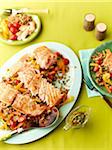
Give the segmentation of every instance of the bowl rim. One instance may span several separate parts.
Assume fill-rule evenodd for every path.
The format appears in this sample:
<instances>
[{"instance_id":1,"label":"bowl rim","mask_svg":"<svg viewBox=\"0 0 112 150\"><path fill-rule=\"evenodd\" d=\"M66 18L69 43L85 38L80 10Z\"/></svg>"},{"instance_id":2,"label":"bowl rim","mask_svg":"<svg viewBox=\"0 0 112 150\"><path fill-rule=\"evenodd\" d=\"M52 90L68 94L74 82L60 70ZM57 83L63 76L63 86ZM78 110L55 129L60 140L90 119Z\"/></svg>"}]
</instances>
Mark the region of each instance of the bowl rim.
<instances>
[{"instance_id":1,"label":"bowl rim","mask_svg":"<svg viewBox=\"0 0 112 150\"><path fill-rule=\"evenodd\" d=\"M98 86L93 79L90 72L90 64L89 66L91 59L92 55L100 48L102 47L106 47L107 45L112 44L112 40L107 42L106 42L95 48L91 54L90 54L87 65L87 73L90 80L93 85L99 92L100 93L107 96L112 98L112 94L105 91ZM102 48L101 52L103 50Z\"/></svg>"},{"instance_id":2,"label":"bowl rim","mask_svg":"<svg viewBox=\"0 0 112 150\"><path fill-rule=\"evenodd\" d=\"M20 41L16 40L14 41L5 39L0 36L0 41L5 44L12 45L16 45L14 46L18 45L22 45L27 43L31 41L39 34L41 27L41 21L38 15L34 15L30 14L31 17L32 15L32 17L35 22L37 26L34 32L23 41L24 40Z\"/></svg>"}]
</instances>

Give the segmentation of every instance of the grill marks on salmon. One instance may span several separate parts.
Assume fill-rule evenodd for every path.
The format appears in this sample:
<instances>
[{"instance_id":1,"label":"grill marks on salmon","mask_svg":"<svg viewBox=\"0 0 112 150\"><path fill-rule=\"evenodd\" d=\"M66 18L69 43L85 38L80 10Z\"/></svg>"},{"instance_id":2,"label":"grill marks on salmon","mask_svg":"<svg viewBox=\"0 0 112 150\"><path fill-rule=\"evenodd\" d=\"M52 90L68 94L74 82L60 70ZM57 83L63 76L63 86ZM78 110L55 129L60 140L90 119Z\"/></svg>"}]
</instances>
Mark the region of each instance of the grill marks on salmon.
<instances>
[{"instance_id":1,"label":"grill marks on salmon","mask_svg":"<svg viewBox=\"0 0 112 150\"><path fill-rule=\"evenodd\" d=\"M59 103L63 95L58 88L56 88L45 79L40 76L40 74L36 74L33 68L29 68L29 67L24 70L18 73L20 81L23 83L24 83L25 87L28 88L31 92L33 96L34 96L38 95L39 97L42 101L47 103L47 105L51 107L57 105L55 104Z\"/></svg>"},{"instance_id":2,"label":"grill marks on salmon","mask_svg":"<svg viewBox=\"0 0 112 150\"><path fill-rule=\"evenodd\" d=\"M47 80L43 78L38 76L39 75L35 75L35 76L30 83L28 88L31 92L33 96L34 94L36 97L37 93L39 97L42 101L47 103L47 105L51 107L57 105L55 104L59 103L63 95L59 89L54 87L53 85L48 82L47 81Z\"/></svg>"},{"instance_id":3,"label":"grill marks on salmon","mask_svg":"<svg viewBox=\"0 0 112 150\"><path fill-rule=\"evenodd\" d=\"M1 101L6 104L9 105L11 105L18 93L18 91L17 90L13 88L13 86L5 84L7 83L1 82L0 84L0 101Z\"/></svg>"},{"instance_id":4,"label":"grill marks on salmon","mask_svg":"<svg viewBox=\"0 0 112 150\"><path fill-rule=\"evenodd\" d=\"M31 91L32 95L35 96L39 93L40 84L42 79L39 75L35 75L29 84L27 88Z\"/></svg>"},{"instance_id":5,"label":"grill marks on salmon","mask_svg":"<svg viewBox=\"0 0 112 150\"><path fill-rule=\"evenodd\" d=\"M18 73L18 77L21 82L25 84L24 85L27 89L28 85L35 75L36 74L34 69L30 67L25 67L27 68L23 68L25 69L19 72Z\"/></svg>"},{"instance_id":6,"label":"grill marks on salmon","mask_svg":"<svg viewBox=\"0 0 112 150\"><path fill-rule=\"evenodd\" d=\"M24 114L31 115L32 116L36 116L42 114L47 108L47 106L43 104L44 105L38 104L37 104L35 100L30 98L29 95L26 95L18 94L13 104L12 105L13 108L18 111Z\"/></svg>"},{"instance_id":7,"label":"grill marks on salmon","mask_svg":"<svg viewBox=\"0 0 112 150\"><path fill-rule=\"evenodd\" d=\"M50 49L49 50L46 46L42 46L38 48L32 53L34 53L34 57L36 58L37 65L38 63L42 69L47 69L53 64L56 62L56 55L52 53Z\"/></svg>"}]
</instances>

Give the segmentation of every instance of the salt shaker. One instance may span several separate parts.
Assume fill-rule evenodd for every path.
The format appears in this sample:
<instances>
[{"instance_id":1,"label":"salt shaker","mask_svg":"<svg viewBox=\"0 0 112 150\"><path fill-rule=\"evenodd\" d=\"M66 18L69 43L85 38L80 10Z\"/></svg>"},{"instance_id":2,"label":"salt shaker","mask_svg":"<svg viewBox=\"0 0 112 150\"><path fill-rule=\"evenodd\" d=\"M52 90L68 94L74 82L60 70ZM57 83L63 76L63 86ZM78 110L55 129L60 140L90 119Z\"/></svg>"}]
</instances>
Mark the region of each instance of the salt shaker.
<instances>
[{"instance_id":1,"label":"salt shaker","mask_svg":"<svg viewBox=\"0 0 112 150\"><path fill-rule=\"evenodd\" d=\"M104 40L106 35L107 28L106 24L102 23L98 23L96 26L95 33L96 39L100 41Z\"/></svg>"}]
</instances>

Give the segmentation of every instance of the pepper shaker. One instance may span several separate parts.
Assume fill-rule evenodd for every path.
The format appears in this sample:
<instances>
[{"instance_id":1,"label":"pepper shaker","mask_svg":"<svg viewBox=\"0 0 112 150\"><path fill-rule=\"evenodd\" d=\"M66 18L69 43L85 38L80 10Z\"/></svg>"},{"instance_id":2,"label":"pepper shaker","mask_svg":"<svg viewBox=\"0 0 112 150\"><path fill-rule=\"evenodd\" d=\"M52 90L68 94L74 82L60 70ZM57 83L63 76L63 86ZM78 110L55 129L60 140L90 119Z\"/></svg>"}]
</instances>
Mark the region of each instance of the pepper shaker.
<instances>
[{"instance_id":1,"label":"pepper shaker","mask_svg":"<svg viewBox=\"0 0 112 150\"><path fill-rule=\"evenodd\" d=\"M104 23L98 23L96 26L96 30L95 28L96 32L95 30L96 39L100 41L104 40L106 35L107 27Z\"/></svg>"},{"instance_id":2,"label":"pepper shaker","mask_svg":"<svg viewBox=\"0 0 112 150\"><path fill-rule=\"evenodd\" d=\"M95 21L95 15L91 13L87 14L86 14L84 18L84 26L83 26L86 31L92 31L95 27L94 23Z\"/></svg>"}]
</instances>

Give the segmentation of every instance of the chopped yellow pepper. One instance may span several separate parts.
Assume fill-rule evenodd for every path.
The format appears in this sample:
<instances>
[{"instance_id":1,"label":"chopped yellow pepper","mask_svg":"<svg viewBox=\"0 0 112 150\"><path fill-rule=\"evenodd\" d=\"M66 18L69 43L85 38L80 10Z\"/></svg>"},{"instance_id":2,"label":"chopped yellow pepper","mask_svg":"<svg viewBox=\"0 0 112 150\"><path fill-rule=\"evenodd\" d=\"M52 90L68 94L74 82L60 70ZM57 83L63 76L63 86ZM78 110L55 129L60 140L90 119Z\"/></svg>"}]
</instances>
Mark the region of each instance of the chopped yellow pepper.
<instances>
[{"instance_id":1,"label":"chopped yellow pepper","mask_svg":"<svg viewBox=\"0 0 112 150\"><path fill-rule=\"evenodd\" d=\"M112 85L112 83L110 79L110 73L105 73L105 75L104 73L102 77L106 84L107 83L111 85Z\"/></svg>"}]
</instances>

